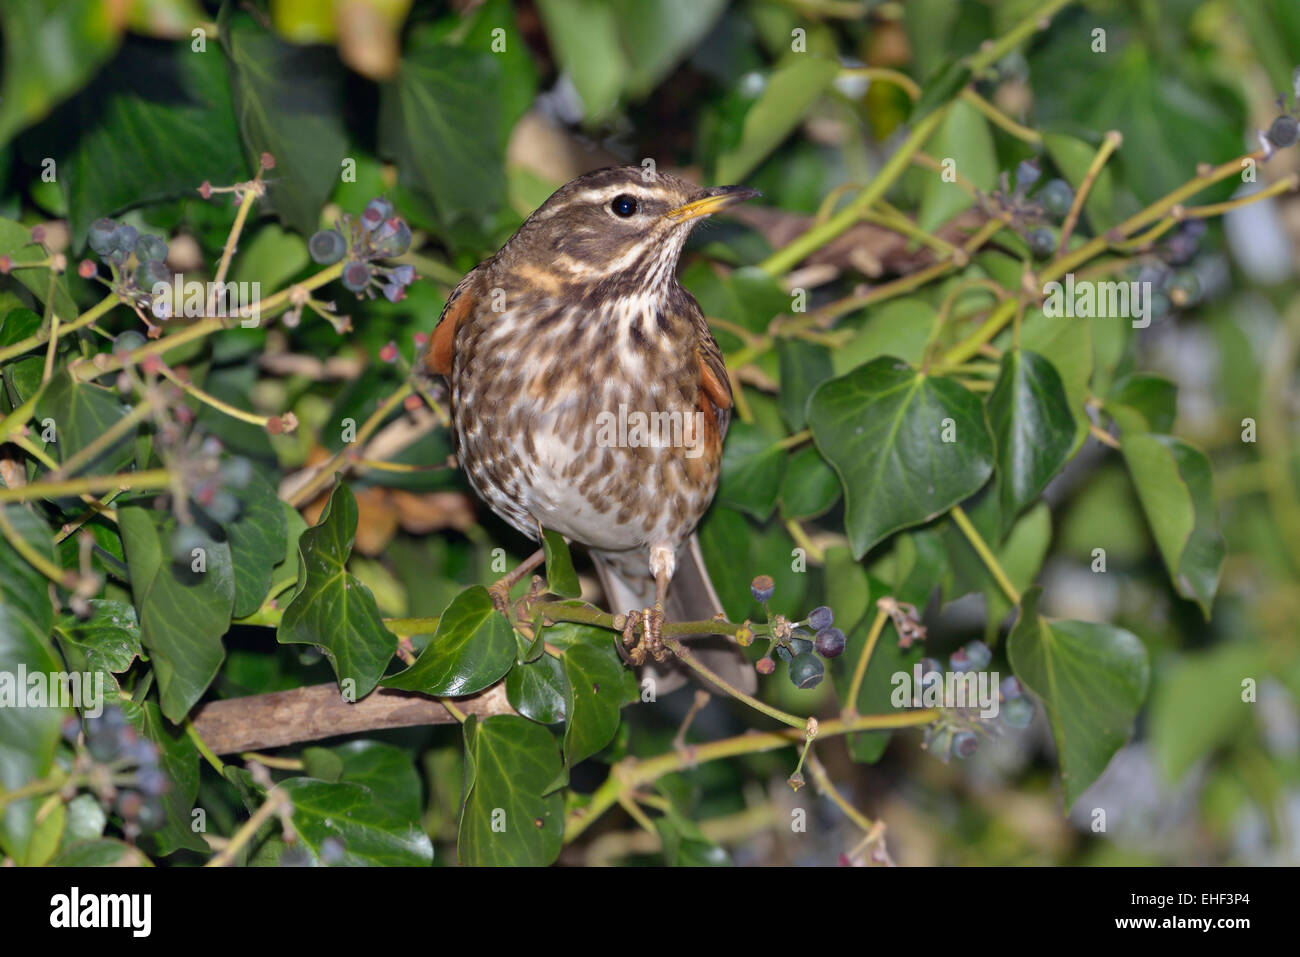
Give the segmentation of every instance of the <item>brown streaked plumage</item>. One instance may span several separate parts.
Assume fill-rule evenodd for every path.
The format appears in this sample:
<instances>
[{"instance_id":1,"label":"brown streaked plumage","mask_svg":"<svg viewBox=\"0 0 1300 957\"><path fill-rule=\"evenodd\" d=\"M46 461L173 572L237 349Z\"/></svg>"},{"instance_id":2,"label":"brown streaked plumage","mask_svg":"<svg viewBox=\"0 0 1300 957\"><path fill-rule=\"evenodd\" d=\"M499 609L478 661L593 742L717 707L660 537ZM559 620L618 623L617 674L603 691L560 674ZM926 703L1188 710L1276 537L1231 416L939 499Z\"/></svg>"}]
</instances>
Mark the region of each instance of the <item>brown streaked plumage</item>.
<instances>
[{"instance_id":1,"label":"brown streaked plumage","mask_svg":"<svg viewBox=\"0 0 1300 957\"><path fill-rule=\"evenodd\" d=\"M454 289L432 337L425 364L450 382L456 455L475 489L504 520L535 540L541 525L589 548L614 611L653 609L647 640L630 651L633 662L667 657L657 638L663 611L678 621L711 617L721 609L701 559L693 532L715 493L733 396L721 354L695 299L675 279L682 244L699 219L756 193L740 186L703 189L665 173L647 174L638 166L597 170L564 185L530 216L498 253L471 271ZM713 664L747 687L753 684L753 669L741 668L734 647L713 648Z\"/></svg>"}]
</instances>

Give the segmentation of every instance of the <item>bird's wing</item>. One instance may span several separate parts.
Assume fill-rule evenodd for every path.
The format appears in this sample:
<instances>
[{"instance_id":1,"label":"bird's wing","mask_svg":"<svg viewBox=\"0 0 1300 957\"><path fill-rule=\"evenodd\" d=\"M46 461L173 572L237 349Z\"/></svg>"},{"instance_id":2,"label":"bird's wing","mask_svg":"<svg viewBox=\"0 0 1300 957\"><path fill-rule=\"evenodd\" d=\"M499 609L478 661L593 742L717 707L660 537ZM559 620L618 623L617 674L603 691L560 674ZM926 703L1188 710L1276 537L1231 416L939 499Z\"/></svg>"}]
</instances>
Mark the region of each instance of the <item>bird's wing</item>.
<instances>
[{"instance_id":1,"label":"bird's wing","mask_svg":"<svg viewBox=\"0 0 1300 957\"><path fill-rule=\"evenodd\" d=\"M475 269L466 275L451 292L431 338L424 362L428 370L449 378L452 370L455 347L455 336L458 325L470 311L475 301L479 270Z\"/></svg>"},{"instance_id":2,"label":"bird's wing","mask_svg":"<svg viewBox=\"0 0 1300 957\"><path fill-rule=\"evenodd\" d=\"M706 413L712 412L718 425L720 438L725 436L733 400L730 382L722 354L701 314L697 322L703 328L698 336L696 354L700 369L700 393L699 404Z\"/></svg>"}]
</instances>

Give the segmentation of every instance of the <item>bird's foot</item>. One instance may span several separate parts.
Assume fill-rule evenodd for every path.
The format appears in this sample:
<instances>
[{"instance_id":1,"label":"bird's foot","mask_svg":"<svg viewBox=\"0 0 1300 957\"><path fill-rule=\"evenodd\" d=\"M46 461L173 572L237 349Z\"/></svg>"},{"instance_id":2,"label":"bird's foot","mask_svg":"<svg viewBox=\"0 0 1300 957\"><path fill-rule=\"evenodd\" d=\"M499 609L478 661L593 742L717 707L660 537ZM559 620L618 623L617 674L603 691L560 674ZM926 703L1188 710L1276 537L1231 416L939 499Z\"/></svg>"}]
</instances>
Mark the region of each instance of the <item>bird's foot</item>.
<instances>
[{"instance_id":1,"label":"bird's foot","mask_svg":"<svg viewBox=\"0 0 1300 957\"><path fill-rule=\"evenodd\" d=\"M628 657L632 664L638 666L643 665L648 657L661 662L670 657L670 651L664 644L662 638L662 628L665 621L665 613L661 603L657 602L652 608L638 610L634 609L626 613L622 630L622 640L624 647L628 649Z\"/></svg>"},{"instance_id":2,"label":"bird's foot","mask_svg":"<svg viewBox=\"0 0 1300 957\"><path fill-rule=\"evenodd\" d=\"M487 588L495 610L509 619L509 594L513 583L501 578Z\"/></svg>"}]
</instances>

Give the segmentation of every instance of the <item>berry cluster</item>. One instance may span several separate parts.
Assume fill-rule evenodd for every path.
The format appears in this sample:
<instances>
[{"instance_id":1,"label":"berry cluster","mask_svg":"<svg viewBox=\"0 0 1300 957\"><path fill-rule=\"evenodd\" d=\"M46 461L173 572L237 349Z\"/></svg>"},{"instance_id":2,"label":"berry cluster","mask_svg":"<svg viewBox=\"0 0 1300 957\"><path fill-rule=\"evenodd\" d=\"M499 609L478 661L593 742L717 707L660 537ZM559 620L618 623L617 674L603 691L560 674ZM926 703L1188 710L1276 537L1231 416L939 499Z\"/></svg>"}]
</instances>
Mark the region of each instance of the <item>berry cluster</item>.
<instances>
[{"instance_id":1,"label":"berry cluster","mask_svg":"<svg viewBox=\"0 0 1300 957\"><path fill-rule=\"evenodd\" d=\"M159 748L131 727L121 707L113 706L105 709L101 715L87 720L83 729L78 717L70 717L63 726L63 737L77 749L74 769L82 775L105 808L116 811L124 834L129 841L162 827L165 816L161 798L169 787L168 777L159 767Z\"/></svg>"},{"instance_id":2,"label":"berry cluster","mask_svg":"<svg viewBox=\"0 0 1300 957\"><path fill-rule=\"evenodd\" d=\"M990 214L1007 217L1011 221L1022 225L1024 236L1032 254L1037 258L1048 258L1056 249L1056 235L1050 227L1039 224L1049 219L1059 222L1067 216L1075 198L1073 189L1065 180L1058 178L1050 179L1030 195L1042 174L1037 160L1024 160L1017 165L1013 186L1006 171L1002 171L999 187L986 202Z\"/></svg>"},{"instance_id":3,"label":"berry cluster","mask_svg":"<svg viewBox=\"0 0 1300 957\"><path fill-rule=\"evenodd\" d=\"M188 444L197 446L178 458L185 486L190 495L184 507L176 509L180 522L170 538L171 559L180 566L192 566L195 549L210 549L214 539L205 526L224 526L239 519L243 504L234 492L246 488L253 478L253 466L248 459L238 456L221 458L222 446L219 440L210 436L197 441L193 436Z\"/></svg>"},{"instance_id":4,"label":"berry cluster","mask_svg":"<svg viewBox=\"0 0 1300 957\"><path fill-rule=\"evenodd\" d=\"M1293 93L1291 109L1287 109L1285 93L1277 97L1278 108L1282 111L1271 123L1268 130L1263 133L1266 148L1286 148L1295 144L1300 136L1300 124L1297 120L1296 114L1300 107L1297 103L1300 98L1300 65L1293 70Z\"/></svg>"},{"instance_id":5,"label":"berry cluster","mask_svg":"<svg viewBox=\"0 0 1300 957\"><path fill-rule=\"evenodd\" d=\"M776 670L776 662L773 655L789 664L788 676L797 689L811 689L820 684L826 674L823 660L837 657L845 651L846 639L842 631L833 626L834 617L830 608L823 606L814 609L803 622L792 623L780 615L773 616L767 605L775 591L771 576L760 575L751 582L751 595L764 607L770 631L769 652L754 665L760 674L769 675ZM753 630L746 625L737 636L739 642L746 647L754 640Z\"/></svg>"},{"instance_id":6,"label":"berry cluster","mask_svg":"<svg viewBox=\"0 0 1300 957\"><path fill-rule=\"evenodd\" d=\"M981 722L976 708L945 708L942 717L927 729L924 744L925 748L945 763L953 756L963 759L973 756L979 748L979 735L991 733ZM998 717L1008 728L1021 729L1028 727L1035 714L1034 704L1024 693L1019 680L1012 675L1001 680L998 691L999 702ZM949 669L958 674L984 671L992 661L992 652L983 641L973 641L953 652L949 659ZM928 657L921 660L922 685L921 692L923 696L926 690L942 686L944 679L941 661Z\"/></svg>"},{"instance_id":7,"label":"berry cluster","mask_svg":"<svg viewBox=\"0 0 1300 957\"><path fill-rule=\"evenodd\" d=\"M310 238L308 248L312 259L322 265L332 265L347 256L349 260L342 270L342 281L345 287L358 295L375 296L372 287L378 287L390 302L399 302L405 297L406 289L416 278L414 267L407 265L389 267L376 264L376 259L392 259L405 253L410 247L412 235L406 220L394 216L392 204L382 197L370 200L357 222L345 214L334 228L319 231Z\"/></svg>"},{"instance_id":8,"label":"berry cluster","mask_svg":"<svg viewBox=\"0 0 1300 957\"><path fill-rule=\"evenodd\" d=\"M139 232L136 227L107 218L99 218L92 223L88 232L88 245L108 267L112 275L111 285L115 292L131 303L149 327L152 335L157 335L157 328L144 316L147 311L163 321L170 316L170 305L160 298L155 302L152 289L159 283L170 283L173 275L165 262L169 253L168 244L159 236ZM82 278L91 279L99 273L93 260L87 259L80 264L78 272Z\"/></svg>"}]
</instances>

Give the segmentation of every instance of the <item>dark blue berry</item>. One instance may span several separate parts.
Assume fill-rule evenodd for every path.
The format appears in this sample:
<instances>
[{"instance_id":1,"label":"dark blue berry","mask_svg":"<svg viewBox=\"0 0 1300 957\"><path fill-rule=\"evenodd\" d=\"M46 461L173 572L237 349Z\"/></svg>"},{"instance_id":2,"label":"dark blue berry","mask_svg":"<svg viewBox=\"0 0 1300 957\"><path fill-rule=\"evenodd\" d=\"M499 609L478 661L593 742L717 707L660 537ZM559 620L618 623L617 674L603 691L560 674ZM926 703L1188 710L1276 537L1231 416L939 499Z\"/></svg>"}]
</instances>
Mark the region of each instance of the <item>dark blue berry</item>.
<instances>
[{"instance_id":1,"label":"dark blue berry","mask_svg":"<svg viewBox=\"0 0 1300 957\"><path fill-rule=\"evenodd\" d=\"M825 658L835 658L842 654L845 648L846 642L845 636L841 630L833 627L820 630L816 635L814 644L818 653Z\"/></svg>"},{"instance_id":2,"label":"dark blue berry","mask_svg":"<svg viewBox=\"0 0 1300 957\"><path fill-rule=\"evenodd\" d=\"M245 488L253 478L253 468L251 462L246 458L239 456L235 456L223 462L220 468L221 479L224 484L241 489Z\"/></svg>"},{"instance_id":3,"label":"dark blue berry","mask_svg":"<svg viewBox=\"0 0 1300 957\"><path fill-rule=\"evenodd\" d=\"M1046 227L1038 227L1029 233L1027 241L1033 255L1037 258L1046 258L1052 254L1056 246L1056 239L1052 231Z\"/></svg>"},{"instance_id":4,"label":"dark blue berry","mask_svg":"<svg viewBox=\"0 0 1300 957\"><path fill-rule=\"evenodd\" d=\"M352 292L359 293L363 291L369 283L371 278L371 272L369 267L366 263L358 261L348 262L343 271L342 278L344 286Z\"/></svg>"},{"instance_id":5,"label":"dark blue berry","mask_svg":"<svg viewBox=\"0 0 1300 957\"><path fill-rule=\"evenodd\" d=\"M794 657L789 666L789 676L792 683L798 688L806 690L814 688L821 683L825 673L825 668L821 659L811 654L804 654Z\"/></svg>"},{"instance_id":6,"label":"dark blue berry","mask_svg":"<svg viewBox=\"0 0 1300 957\"><path fill-rule=\"evenodd\" d=\"M832 610L826 606L819 606L810 612L807 620L810 628L816 632L830 627L834 622L834 616Z\"/></svg>"},{"instance_id":7,"label":"dark blue berry","mask_svg":"<svg viewBox=\"0 0 1300 957\"><path fill-rule=\"evenodd\" d=\"M751 585L751 593L755 601L762 603L770 600L774 592L774 583L772 578L767 575L759 575L752 580Z\"/></svg>"},{"instance_id":8,"label":"dark blue berry","mask_svg":"<svg viewBox=\"0 0 1300 957\"><path fill-rule=\"evenodd\" d=\"M308 243L309 253L314 261L322 265L330 265L339 261L347 251L347 244L344 238L336 229L320 230L311 236Z\"/></svg>"},{"instance_id":9,"label":"dark blue berry","mask_svg":"<svg viewBox=\"0 0 1300 957\"><path fill-rule=\"evenodd\" d=\"M415 270L413 266L404 264L393 268L391 274L391 281L402 286L409 286L415 279Z\"/></svg>"},{"instance_id":10,"label":"dark blue berry","mask_svg":"<svg viewBox=\"0 0 1300 957\"><path fill-rule=\"evenodd\" d=\"M88 243L93 251L102 256L108 256L115 248L114 235L117 225L113 220L106 218L100 218L91 224L88 234Z\"/></svg>"},{"instance_id":11,"label":"dark blue berry","mask_svg":"<svg viewBox=\"0 0 1300 957\"><path fill-rule=\"evenodd\" d=\"M112 239L115 250L124 254L129 254L133 252L139 236L138 230L132 226L124 224L118 226L114 231Z\"/></svg>"},{"instance_id":12,"label":"dark blue berry","mask_svg":"<svg viewBox=\"0 0 1300 957\"><path fill-rule=\"evenodd\" d=\"M988 646L982 641L972 641L965 646L964 650L971 665L971 670L977 671L982 670L988 666L992 659L992 653Z\"/></svg>"},{"instance_id":13,"label":"dark blue berry","mask_svg":"<svg viewBox=\"0 0 1300 957\"><path fill-rule=\"evenodd\" d=\"M124 355L137 349L146 344L146 338L136 330L128 330L121 333L114 338L112 350L115 355Z\"/></svg>"},{"instance_id":14,"label":"dark blue berry","mask_svg":"<svg viewBox=\"0 0 1300 957\"><path fill-rule=\"evenodd\" d=\"M1022 195L1028 191L1041 176L1041 171L1037 162L1033 160L1024 160L1017 165L1015 176L1015 191Z\"/></svg>"},{"instance_id":15,"label":"dark blue berry","mask_svg":"<svg viewBox=\"0 0 1300 957\"><path fill-rule=\"evenodd\" d=\"M166 242L156 235L148 234L142 234L135 244L134 249L137 260L142 263L154 260L161 261L166 259L169 250Z\"/></svg>"},{"instance_id":16,"label":"dark blue berry","mask_svg":"<svg viewBox=\"0 0 1300 957\"><path fill-rule=\"evenodd\" d=\"M1039 199L1047 213L1054 218L1060 219L1066 216L1073 202L1074 192L1071 186L1062 179L1056 178L1046 183L1038 195Z\"/></svg>"},{"instance_id":17,"label":"dark blue berry","mask_svg":"<svg viewBox=\"0 0 1300 957\"><path fill-rule=\"evenodd\" d=\"M1023 690L1020 682L1014 675L1010 675L1002 680L1000 686L1000 693L1004 699L1009 700L1021 697L1023 693Z\"/></svg>"},{"instance_id":18,"label":"dark blue berry","mask_svg":"<svg viewBox=\"0 0 1300 957\"><path fill-rule=\"evenodd\" d=\"M367 231L374 231L388 219L392 216L393 212L392 204L383 198L376 198L369 202L361 215L361 223Z\"/></svg>"},{"instance_id":19,"label":"dark blue berry","mask_svg":"<svg viewBox=\"0 0 1300 957\"><path fill-rule=\"evenodd\" d=\"M1001 705L1000 715L1002 719L1008 726L1019 729L1026 728L1033 720L1035 709L1033 702L1027 697L1021 696L1006 701Z\"/></svg>"},{"instance_id":20,"label":"dark blue berry","mask_svg":"<svg viewBox=\"0 0 1300 957\"><path fill-rule=\"evenodd\" d=\"M152 294L154 287L160 283L165 285L171 282L171 272L161 260L151 260L140 263L135 272L136 284L144 291Z\"/></svg>"},{"instance_id":21,"label":"dark blue berry","mask_svg":"<svg viewBox=\"0 0 1300 957\"><path fill-rule=\"evenodd\" d=\"M1276 146L1282 148L1289 147L1297 141L1297 136L1300 131L1300 126L1295 118L1286 114L1277 116L1270 126L1267 135L1268 139Z\"/></svg>"}]
</instances>

